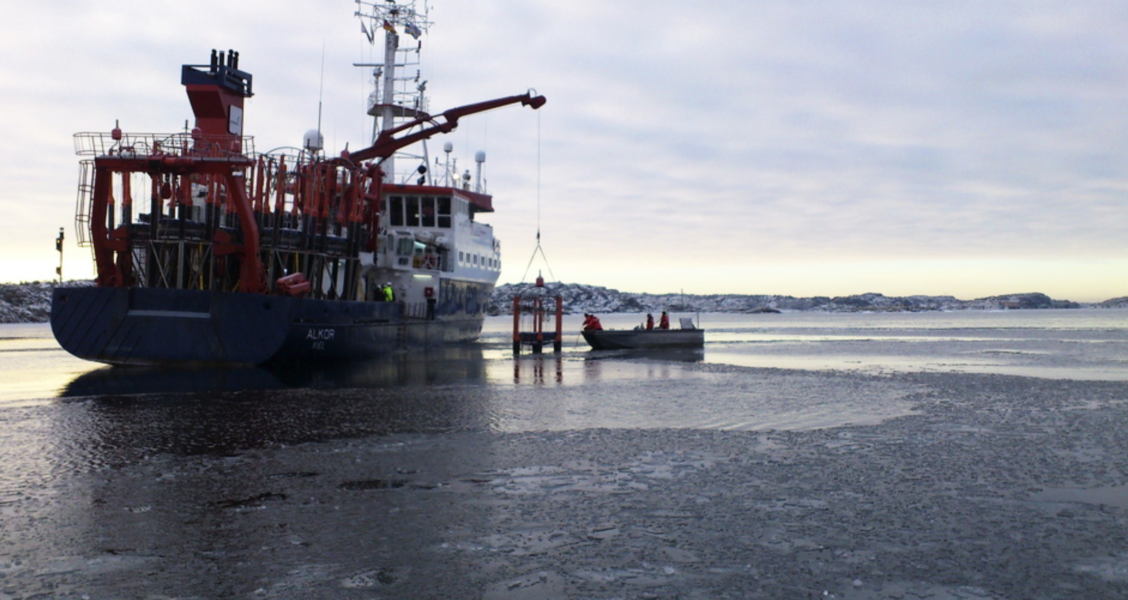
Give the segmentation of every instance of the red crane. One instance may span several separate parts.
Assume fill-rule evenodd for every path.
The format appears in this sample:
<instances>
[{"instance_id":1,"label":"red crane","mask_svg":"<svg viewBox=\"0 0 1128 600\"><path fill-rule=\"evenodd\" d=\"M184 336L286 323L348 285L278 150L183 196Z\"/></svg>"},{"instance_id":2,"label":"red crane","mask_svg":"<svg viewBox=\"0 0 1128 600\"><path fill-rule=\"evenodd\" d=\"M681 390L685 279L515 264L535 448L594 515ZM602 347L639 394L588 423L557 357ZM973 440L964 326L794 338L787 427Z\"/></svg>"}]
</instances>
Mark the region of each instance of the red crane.
<instances>
[{"instance_id":1,"label":"red crane","mask_svg":"<svg viewBox=\"0 0 1128 600\"><path fill-rule=\"evenodd\" d=\"M456 128L460 118L466 116L518 103L538 110L547 101L544 96L533 96L531 91L525 94L506 97L462 106L450 109L436 116L427 115L381 132L372 146L356 152L342 153L342 157L356 163L375 158L386 159L401 149L441 133L448 133ZM431 122L431 126L420 131L398 138L394 135ZM443 122L436 122L439 117L443 118Z\"/></svg>"},{"instance_id":2,"label":"red crane","mask_svg":"<svg viewBox=\"0 0 1128 600\"><path fill-rule=\"evenodd\" d=\"M226 58L213 52L211 65L184 65L182 75L197 121L191 135L173 135L136 147L116 128L108 152L93 152L92 177L83 181L90 194L89 224L100 286L128 287L137 283L132 248L139 243L148 244L148 287L192 287L200 289L232 289L232 281L221 281L226 274L238 278L234 286L241 292L267 293L271 287L263 261L260 225L269 216L268 189L283 194L286 166L267 176L275 178L273 186L264 183L262 163L242 152L242 99L251 96L251 75L238 69L238 54L230 51ZM331 194L338 202L340 218L368 228L369 245L375 242L383 177L378 163L361 164L374 159L384 160L409 145L455 129L461 117L519 103L537 110L547 99L531 92L453 108L437 115L426 115L380 133L371 147L355 152L342 152L339 158L292 166L305 169L313 223L323 229L330 218L327 203ZM147 173L151 179L150 210L145 222L132 223L132 199L128 181L131 173ZM193 207L191 185L209 185L207 227L202 230L186 227L185 210ZM230 255L239 263L212 270L215 283L207 283L200 268L185 275L187 266L199 263L209 247L208 260L221 262ZM115 228L113 188L114 175L122 177L122 221ZM226 210L235 230L215 228L219 213ZM76 140L92 140L91 147L103 147L102 137L97 134L78 134ZM340 257L355 259L358 247L354 244ZM337 189L339 180L351 182L347 188ZM170 213L161 215L166 202ZM158 260L163 251L169 258Z\"/></svg>"}]
</instances>

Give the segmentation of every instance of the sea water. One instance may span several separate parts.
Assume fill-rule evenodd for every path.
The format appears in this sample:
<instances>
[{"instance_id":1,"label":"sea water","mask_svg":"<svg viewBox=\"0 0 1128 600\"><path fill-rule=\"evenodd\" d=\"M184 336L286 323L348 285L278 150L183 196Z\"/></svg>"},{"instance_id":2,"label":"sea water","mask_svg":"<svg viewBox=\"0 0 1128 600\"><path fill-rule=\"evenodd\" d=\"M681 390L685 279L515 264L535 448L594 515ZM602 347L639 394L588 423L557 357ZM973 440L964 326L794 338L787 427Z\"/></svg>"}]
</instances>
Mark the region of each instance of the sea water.
<instances>
[{"instance_id":1,"label":"sea water","mask_svg":"<svg viewBox=\"0 0 1128 600\"><path fill-rule=\"evenodd\" d=\"M627 352L591 352L579 334L581 316L566 316L563 351L558 354L512 356L512 317L487 317L479 342L452 350L415 353L328 372L312 371L307 377L287 378L259 369L189 371L117 369L75 358L58 347L47 324L0 324L0 408L49 403L59 398L106 393L199 391L268 388L398 385L431 381L447 383L460 372L467 383L507 385L536 382L578 387L599 379L695 379L725 367L790 369L800 371L842 371L876 374L916 372L984 373L1076 380L1128 380L1128 310L1071 309L1063 310L860 313L708 314L686 315L707 332L703 351L638 356ZM605 328L631 328L642 324L645 314L600 315ZM113 381L125 387L99 388L100 381Z\"/></svg>"},{"instance_id":2,"label":"sea water","mask_svg":"<svg viewBox=\"0 0 1128 600\"><path fill-rule=\"evenodd\" d=\"M1095 380L1128 380L1128 310L1081 309L1074 310L919 312L867 312L847 313L797 312L778 314L705 314L689 315L706 333L706 345L701 357L703 364L812 370L856 371L874 374L898 372L940 372L1005 374L1060 379ZM604 328L633 328L645 321L645 315L619 314L602 316ZM501 318L488 321L483 338L488 341L503 339L509 333L510 324ZM575 326L566 335L567 346L586 350Z\"/></svg>"},{"instance_id":3,"label":"sea water","mask_svg":"<svg viewBox=\"0 0 1128 600\"><path fill-rule=\"evenodd\" d=\"M703 351L653 354L588 350L579 335L580 317L568 316L563 353L512 355L510 317L489 318L478 343L311 370L111 368L75 359L59 348L46 325L0 325L0 597L343 597L357 589L388 597L481 597L519 599L568 584L586 590L582 597L638 597L639 586L659 586L651 597L764 595L768 597L904 597L904 587L923 597L1118 597L1128 563L1121 518L1104 506L1123 506L1123 417L1128 365L1128 310L939 313L692 315L707 334ZM634 327L645 315L599 315L607 328Z\"/></svg>"},{"instance_id":4,"label":"sea water","mask_svg":"<svg viewBox=\"0 0 1128 600\"><path fill-rule=\"evenodd\" d=\"M316 403L329 414L372 423L394 423L398 431L482 430L508 432L602 428L696 428L730 430L806 429L878 422L912 413L914 386L889 378L912 373L994 374L1077 381L1128 381L1128 311L1085 309L994 312L715 314L689 315L707 334L703 350L648 353L589 350L579 333L581 316L567 316L562 353L513 354L511 317L488 317L479 342L454 347L410 352L375 360L302 369L179 369L115 368L75 359L57 346L47 325L0 325L0 408L52 406L62 401L127 399L134 404L204 403L233 398L270 407ZM605 328L631 328L643 323L644 314L602 314ZM789 373L787 377L761 377L764 368ZM333 390L350 390L349 401L334 400ZM391 394L406 399L396 404L380 403Z\"/></svg>"},{"instance_id":5,"label":"sea water","mask_svg":"<svg viewBox=\"0 0 1128 600\"><path fill-rule=\"evenodd\" d=\"M811 369L853 370L872 373L913 372L989 373L1060 379L1093 380L1128 380L1128 310L1051 310L1047 311L979 311L908 313L799 313L748 316L708 315L705 326L711 328L708 362L748 366Z\"/></svg>"}]
</instances>

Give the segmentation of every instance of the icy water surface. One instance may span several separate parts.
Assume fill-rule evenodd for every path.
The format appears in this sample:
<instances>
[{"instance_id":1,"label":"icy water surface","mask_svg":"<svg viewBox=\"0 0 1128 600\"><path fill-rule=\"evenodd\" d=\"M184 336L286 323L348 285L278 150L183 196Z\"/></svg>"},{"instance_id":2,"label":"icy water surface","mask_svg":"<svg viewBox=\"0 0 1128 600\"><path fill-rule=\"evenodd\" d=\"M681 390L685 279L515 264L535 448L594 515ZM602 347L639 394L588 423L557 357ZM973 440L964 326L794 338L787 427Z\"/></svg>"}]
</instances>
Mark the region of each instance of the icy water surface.
<instances>
[{"instance_id":1,"label":"icy water surface","mask_svg":"<svg viewBox=\"0 0 1128 600\"><path fill-rule=\"evenodd\" d=\"M720 364L785 368L851 370L870 373L915 372L995 373L1059 379L1096 380L1128 380L1128 311L1056 310L1052 311L971 311L940 313L850 313L842 314L798 313L758 316L708 315L704 324L710 331L707 361Z\"/></svg>"},{"instance_id":2,"label":"icy water surface","mask_svg":"<svg viewBox=\"0 0 1128 600\"><path fill-rule=\"evenodd\" d=\"M409 384L464 383L507 387L532 385L554 387L606 385L681 380L703 384L743 372L729 367L746 367L881 374L912 372L988 373L1077 380L1128 380L1128 310L1048 310L1040 311L925 313L798 313L750 315L711 314L693 316L707 332L705 350L657 353L591 352L578 334L580 317L566 317L564 353L558 355L512 357L510 317L488 318L480 342L456 349L313 371L251 369L178 371L174 370L112 369L71 357L56 345L47 325L0 325L0 407L39 404L63 397L156 392L240 390L318 387L378 387ZM602 315L606 328L630 328L641 322L641 315ZM649 426L637 420L616 426ZM648 390L638 395L652 405ZM720 406L722 413L734 407Z\"/></svg>"},{"instance_id":3,"label":"icy water surface","mask_svg":"<svg viewBox=\"0 0 1128 600\"><path fill-rule=\"evenodd\" d=\"M592 352L581 346L574 317L563 354L512 357L508 317L491 318L478 344L330 368L173 370L108 368L72 359L57 347L45 325L0 327L0 598L478 598L506 600L537 598L1128 598L1128 348L1128 310L993 313L701 315L708 339L703 352L658 353ZM605 327L633 327L638 315L606 315Z\"/></svg>"}]
</instances>

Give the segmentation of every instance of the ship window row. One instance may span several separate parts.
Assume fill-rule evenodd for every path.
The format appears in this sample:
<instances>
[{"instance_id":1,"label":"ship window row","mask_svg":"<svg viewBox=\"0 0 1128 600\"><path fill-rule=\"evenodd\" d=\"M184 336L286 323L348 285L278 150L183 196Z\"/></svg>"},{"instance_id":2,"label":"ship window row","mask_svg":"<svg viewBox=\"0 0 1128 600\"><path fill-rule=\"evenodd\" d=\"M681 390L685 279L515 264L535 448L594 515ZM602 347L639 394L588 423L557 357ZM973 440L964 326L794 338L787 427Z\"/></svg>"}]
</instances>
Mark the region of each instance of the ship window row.
<instances>
[{"instance_id":1,"label":"ship window row","mask_svg":"<svg viewBox=\"0 0 1128 600\"><path fill-rule=\"evenodd\" d=\"M403 196L395 195L388 198L388 210L389 226L411 227L452 228L452 198L447 196L440 197L424 196Z\"/></svg>"},{"instance_id":2,"label":"ship window row","mask_svg":"<svg viewBox=\"0 0 1128 600\"><path fill-rule=\"evenodd\" d=\"M496 258L478 255L467 252L459 251L459 263L468 266L479 266L485 268L496 270L500 270L500 260Z\"/></svg>"}]
</instances>

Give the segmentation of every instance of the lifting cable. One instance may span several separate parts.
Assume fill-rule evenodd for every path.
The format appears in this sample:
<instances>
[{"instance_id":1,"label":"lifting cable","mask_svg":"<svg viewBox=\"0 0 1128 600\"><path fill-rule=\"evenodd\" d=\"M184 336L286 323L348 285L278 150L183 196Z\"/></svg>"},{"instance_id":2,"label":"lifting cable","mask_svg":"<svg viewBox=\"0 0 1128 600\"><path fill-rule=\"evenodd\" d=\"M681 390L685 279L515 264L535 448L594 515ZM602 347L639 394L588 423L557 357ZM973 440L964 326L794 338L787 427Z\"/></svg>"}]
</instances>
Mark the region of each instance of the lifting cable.
<instances>
[{"instance_id":1,"label":"lifting cable","mask_svg":"<svg viewBox=\"0 0 1128 600\"><path fill-rule=\"evenodd\" d=\"M541 214L541 112L536 110L537 118L537 166L536 193L537 217L536 246L520 282L524 282L530 268L538 253L540 254L550 274L552 282L556 280L540 242L541 234L540 230Z\"/></svg>"}]
</instances>

